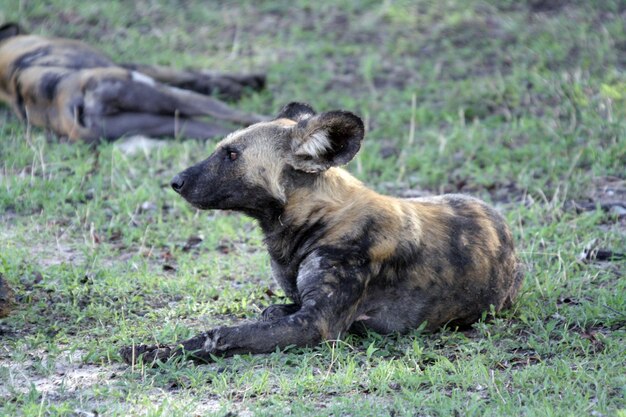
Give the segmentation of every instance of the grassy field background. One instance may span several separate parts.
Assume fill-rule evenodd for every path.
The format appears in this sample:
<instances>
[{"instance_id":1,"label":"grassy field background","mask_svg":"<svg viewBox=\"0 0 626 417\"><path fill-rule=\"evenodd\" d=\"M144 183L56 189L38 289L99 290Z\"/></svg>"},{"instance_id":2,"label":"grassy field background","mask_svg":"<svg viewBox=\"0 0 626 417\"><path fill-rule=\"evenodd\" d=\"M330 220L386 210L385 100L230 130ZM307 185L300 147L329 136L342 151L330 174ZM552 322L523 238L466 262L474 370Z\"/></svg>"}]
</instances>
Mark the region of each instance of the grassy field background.
<instances>
[{"instance_id":1,"label":"grassy field background","mask_svg":"<svg viewBox=\"0 0 626 417\"><path fill-rule=\"evenodd\" d=\"M238 415L407 416L626 416L626 260L594 255L626 252L626 3L620 0L337 1L332 4L307 0L226 2L149 0L109 2L0 0L0 21L19 21L35 33L83 39L120 61L232 71L267 71L268 90L241 100L239 108L271 115L289 101L305 101L322 111L343 108L363 116L368 130L363 149L348 169L376 190L400 196L459 191L483 198L500 208L512 225L521 256L528 268L523 290L513 309L462 332L356 337L314 348L255 356L238 356L209 365L167 364L155 369L125 366L116 352L121 346L145 342L171 343L213 326L255 319L264 307L284 298L272 280L260 232L251 220L232 213L195 211L167 187L172 175L209 154L214 144L175 139L154 150L128 155L109 143L95 150L49 137L40 129L23 127L6 107L0 109L0 273L15 289L19 307L0 323L0 415L51 416L143 415L154 416Z\"/></svg>"}]
</instances>

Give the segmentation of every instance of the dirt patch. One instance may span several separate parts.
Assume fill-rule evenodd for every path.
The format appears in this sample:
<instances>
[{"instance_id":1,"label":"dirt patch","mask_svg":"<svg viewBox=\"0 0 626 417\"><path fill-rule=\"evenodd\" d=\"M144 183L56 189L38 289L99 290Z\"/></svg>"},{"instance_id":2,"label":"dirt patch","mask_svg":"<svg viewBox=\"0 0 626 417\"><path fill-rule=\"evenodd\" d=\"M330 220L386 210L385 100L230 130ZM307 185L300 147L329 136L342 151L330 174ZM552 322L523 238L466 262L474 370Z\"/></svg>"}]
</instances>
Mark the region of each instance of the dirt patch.
<instances>
[{"instance_id":1,"label":"dirt patch","mask_svg":"<svg viewBox=\"0 0 626 417\"><path fill-rule=\"evenodd\" d=\"M589 199L593 202L598 202L601 204L606 204L621 205L626 208L626 180L615 177L601 177L595 179L589 193Z\"/></svg>"},{"instance_id":2,"label":"dirt patch","mask_svg":"<svg viewBox=\"0 0 626 417\"><path fill-rule=\"evenodd\" d=\"M27 354L27 358L19 362L14 361L4 354L0 354L0 365L8 374L7 384L0 385L0 398L10 401L16 393L28 393L34 387L41 393L50 399L72 398L73 394L80 392L84 393L91 392L94 386L109 385L114 377L126 367L122 365L106 366L87 365L83 363L81 358L85 352L76 351L65 354L53 359L46 353L42 351L36 351ZM44 368L46 375L41 372Z\"/></svg>"},{"instance_id":3,"label":"dirt patch","mask_svg":"<svg viewBox=\"0 0 626 417\"><path fill-rule=\"evenodd\" d=\"M6 383L0 384L0 401L13 402L18 400L19 395L28 394L34 387L41 397L41 404L56 403L67 400L81 400L82 406L74 411L74 415L85 416L98 416L97 408L117 409L121 408L127 410L130 415L142 414L143 406L126 403L109 404L99 399L97 392L104 387L115 387L121 384L120 380L127 372L143 372L142 370L129 368L126 364L103 365L85 364L82 358L86 352L78 351L62 354L55 358L42 351L28 353L26 359L18 363L5 356L4 352L0 352L0 367L7 376ZM169 388L153 388L145 395L152 400L152 404L181 404L191 401L187 390L173 386ZM219 398L199 398L190 410L193 415L212 415L223 409ZM236 410L234 415L243 416L253 415L247 409Z\"/></svg>"},{"instance_id":4,"label":"dirt patch","mask_svg":"<svg viewBox=\"0 0 626 417\"><path fill-rule=\"evenodd\" d=\"M41 242L29 242L28 247L31 254L31 259L36 260L36 264L42 267L48 267L68 263L72 264L82 262L85 260L84 254L75 247L71 242L61 239L56 239L54 244L50 244ZM21 237L12 225L11 221L18 217L9 213L5 213L0 218L0 242L19 242Z\"/></svg>"}]
</instances>

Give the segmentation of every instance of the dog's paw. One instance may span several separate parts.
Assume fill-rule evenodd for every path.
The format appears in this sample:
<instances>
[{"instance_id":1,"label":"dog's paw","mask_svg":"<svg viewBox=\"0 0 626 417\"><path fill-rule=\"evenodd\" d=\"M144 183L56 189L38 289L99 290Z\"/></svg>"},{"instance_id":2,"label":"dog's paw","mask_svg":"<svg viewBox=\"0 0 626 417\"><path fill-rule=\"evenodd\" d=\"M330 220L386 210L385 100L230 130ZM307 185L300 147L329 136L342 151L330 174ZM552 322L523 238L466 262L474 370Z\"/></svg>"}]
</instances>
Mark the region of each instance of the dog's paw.
<instances>
[{"instance_id":1,"label":"dog's paw","mask_svg":"<svg viewBox=\"0 0 626 417\"><path fill-rule=\"evenodd\" d=\"M161 345L142 345L127 346L120 349L119 353L123 359L127 364L132 365L139 363L140 359L143 364L153 366L158 362L166 362L172 355L172 350L169 346Z\"/></svg>"}]
</instances>

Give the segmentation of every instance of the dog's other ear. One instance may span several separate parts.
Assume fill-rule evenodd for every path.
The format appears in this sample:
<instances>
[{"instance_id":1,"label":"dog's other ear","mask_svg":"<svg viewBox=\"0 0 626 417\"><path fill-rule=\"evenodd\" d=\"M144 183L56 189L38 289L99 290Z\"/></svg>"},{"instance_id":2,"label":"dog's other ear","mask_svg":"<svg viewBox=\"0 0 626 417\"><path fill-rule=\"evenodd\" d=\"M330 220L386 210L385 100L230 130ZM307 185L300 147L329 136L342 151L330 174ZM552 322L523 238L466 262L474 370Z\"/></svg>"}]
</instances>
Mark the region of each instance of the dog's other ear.
<instances>
[{"instance_id":1,"label":"dog's other ear","mask_svg":"<svg viewBox=\"0 0 626 417\"><path fill-rule=\"evenodd\" d=\"M309 105L305 103L291 102L283 107L279 112L276 118L277 119L285 118L298 122L305 120L315 115L316 113L313 108Z\"/></svg>"},{"instance_id":2,"label":"dog's other ear","mask_svg":"<svg viewBox=\"0 0 626 417\"><path fill-rule=\"evenodd\" d=\"M364 136L364 126L362 120L352 113L345 111L332 111L316 115L301 121L293 128L290 163L295 169L312 173L319 173L331 167L346 164L354 157L360 148L361 142Z\"/></svg>"},{"instance_id":3,"label":"dog's other ear","mask_svg":"<svg viewBox=\"0 0 626 417\"><path fill-rule=\"evenodd\" d=\"M0 42L8 38L19 35L24 33L24 31L19 24L10 22L4 24L0 26Z\"/></svg>"}]
</instances>

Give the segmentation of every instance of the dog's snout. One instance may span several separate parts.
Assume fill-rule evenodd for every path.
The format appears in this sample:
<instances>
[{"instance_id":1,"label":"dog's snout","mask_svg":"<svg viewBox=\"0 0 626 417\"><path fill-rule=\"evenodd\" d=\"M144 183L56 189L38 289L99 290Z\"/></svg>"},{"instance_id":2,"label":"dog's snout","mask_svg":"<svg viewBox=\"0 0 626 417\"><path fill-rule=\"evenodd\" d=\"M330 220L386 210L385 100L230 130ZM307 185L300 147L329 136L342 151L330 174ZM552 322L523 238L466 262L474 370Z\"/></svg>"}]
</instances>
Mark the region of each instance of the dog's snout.
<instances>
[{"instance_id":1,"label":"dog's snout","mask_svg":"<svg viewBox=\"0 0 626 417\"><path fill-rule=\"evenodd\" d=\"M181 191L185 184L185 181L183 177L179 174L178 173L171 181L171 186L178 194Z\"/></svg>"}]
</instances>

